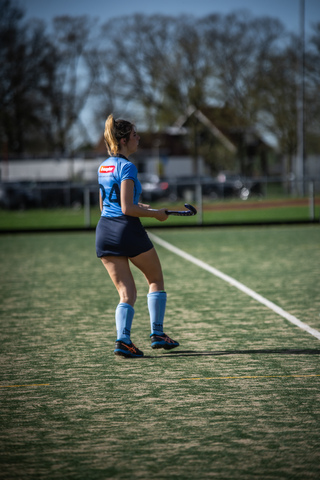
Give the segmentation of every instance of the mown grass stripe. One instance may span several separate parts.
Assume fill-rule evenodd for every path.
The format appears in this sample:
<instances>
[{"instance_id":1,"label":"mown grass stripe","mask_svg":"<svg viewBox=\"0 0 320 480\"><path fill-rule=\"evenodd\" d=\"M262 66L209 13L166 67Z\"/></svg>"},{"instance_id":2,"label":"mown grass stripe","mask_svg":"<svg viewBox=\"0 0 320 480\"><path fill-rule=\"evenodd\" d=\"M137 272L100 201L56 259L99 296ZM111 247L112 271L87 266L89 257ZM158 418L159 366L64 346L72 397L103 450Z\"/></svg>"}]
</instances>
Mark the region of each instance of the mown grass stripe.
<instances>
[{"instance_id":1,"label":"mown grass stripe","mask_svg":"<svg viewBox=\"0 0 320 480\"><path fill-rule=\"evenodd\" d=\"M51 384L27 384L23 385L0 385L0 388L11 388L26 387L43 386L48 386Z\"/></svg>"},{"instance_id":2,"label":"mown grass stripe","mask_svg":"<svg viewBox=\"0 0 320 480\"><path fill-rule=\"evenodd\" d=\"M301 375L298 374L294 375L267 375L239 376L229 376L221 377L223 376L217 377L197 377L185 378L181 378L180 381L184 381L205 380L217 380L234 379L238 380L247 379L280 378L297 378L316 377L320 377L320 374L306 375Z\"/></svg>"},{"instance_id":3,"label":"mown grass stripe","mask_svg":"<svg viewBox=\"0 0 320 480\"><path fill-rule=\"evenodd\" d=\"M280 307L259 294L228 275L227 275L215 268L189 254L151 233L148 233L152 241L153 241L161 246L185 259L232 285L253 298L287 320L320 340L320 332L314 329L294 316L284 310Z\"/></svg>"}]
</instances>

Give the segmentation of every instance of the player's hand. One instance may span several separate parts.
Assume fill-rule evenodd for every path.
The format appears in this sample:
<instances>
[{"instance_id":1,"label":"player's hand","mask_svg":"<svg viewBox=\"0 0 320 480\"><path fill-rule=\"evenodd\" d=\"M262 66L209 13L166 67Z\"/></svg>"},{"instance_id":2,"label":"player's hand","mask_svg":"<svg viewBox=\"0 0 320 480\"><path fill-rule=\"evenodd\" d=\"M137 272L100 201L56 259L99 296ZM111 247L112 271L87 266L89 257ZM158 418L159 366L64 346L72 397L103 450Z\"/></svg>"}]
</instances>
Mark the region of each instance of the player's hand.
<instances>
[{"instance_id":1,"label":"player's hand","mask_svg":"<svg viewBox=\"0 0 320 480\"><path fill-rule=\"evenodd\" d=\"M166 212L166 209L163 208L158 210L155 213L155 218L160 221L162 222L167 220L168 218L168 216Z\"/></svg>"},{"instance_id":2,"label":"player's hand","mask_svg":"<svg viewBox=\"0 0 320 480\"><path fill-rule=\"evenodd\" d=\"M150 207L150 205L145 204L141 203L138 203L139 207L140 207L144 209L149 209Z\"/></svg>"}]
</instances>

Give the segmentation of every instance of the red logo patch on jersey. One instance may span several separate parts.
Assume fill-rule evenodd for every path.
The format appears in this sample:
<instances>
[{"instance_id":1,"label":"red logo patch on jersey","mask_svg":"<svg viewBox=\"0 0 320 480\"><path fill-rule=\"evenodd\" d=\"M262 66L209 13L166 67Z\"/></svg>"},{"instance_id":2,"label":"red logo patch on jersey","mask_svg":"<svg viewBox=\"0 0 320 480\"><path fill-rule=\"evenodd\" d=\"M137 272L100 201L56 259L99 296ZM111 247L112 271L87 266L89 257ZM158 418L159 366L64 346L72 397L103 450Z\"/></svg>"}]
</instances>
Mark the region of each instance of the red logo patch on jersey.
<instances>
[{"instance_id":1,"label":"red logo patch on jersey","mask_svg":"<svg viewBox=\"0 0 320 480\"><path fill-rule=\"evenodd\" d=\"M99 173L113 173L115 169L115 166L101 166L99 170Z\"/></svg>"}]
</instances>

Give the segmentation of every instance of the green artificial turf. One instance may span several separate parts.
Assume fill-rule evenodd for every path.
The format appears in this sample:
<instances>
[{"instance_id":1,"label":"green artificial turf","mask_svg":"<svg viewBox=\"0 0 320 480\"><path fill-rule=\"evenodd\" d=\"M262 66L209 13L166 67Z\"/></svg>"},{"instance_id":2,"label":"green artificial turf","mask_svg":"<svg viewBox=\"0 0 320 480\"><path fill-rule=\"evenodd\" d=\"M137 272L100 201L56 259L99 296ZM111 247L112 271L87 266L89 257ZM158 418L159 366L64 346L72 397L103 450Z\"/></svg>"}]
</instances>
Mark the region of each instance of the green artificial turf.
<instances>
[{"instance_id":1,"label":"green artificial turf","mask_svg":"<svg viewBox=\"0 0 320 480\"><path fill-rule=\"evenodd\" d=\"M180 348L167 352L150 349L148 311L146 302L147 286L141 272L134 271L138 293L131 339L145 352L145 358L132 360L115 357L113 353L115 336L114 311L118 301L117 293L100 262L95 256L93 232L14 235L1 235L0 240L1 288L1 343L0 478L11 479L183 479L208 478L249 480L254 479L319 479L320 410L319 405L320 370L319 365L320 341L222 280L160 246L156 246L163 266L168 297L165 331L180 342ZM173 230L158 230L154 233L172 244L242 282L315 329L320 330L320 301L318 293L320 252L320 231L318 226Z\"/></svg>"}]
</instances>

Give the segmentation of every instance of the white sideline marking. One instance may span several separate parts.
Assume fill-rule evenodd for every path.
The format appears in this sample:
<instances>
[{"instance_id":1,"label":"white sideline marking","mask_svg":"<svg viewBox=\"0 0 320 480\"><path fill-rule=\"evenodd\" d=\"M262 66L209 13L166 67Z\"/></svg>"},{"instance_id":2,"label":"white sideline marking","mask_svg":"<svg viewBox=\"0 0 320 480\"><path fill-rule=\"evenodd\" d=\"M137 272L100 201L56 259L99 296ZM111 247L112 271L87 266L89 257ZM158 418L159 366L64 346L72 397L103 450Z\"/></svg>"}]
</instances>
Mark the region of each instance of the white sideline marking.
<instances>
[{"instance_id":1,"label":"white sideline marking","mask_svg":"<svg viewBox=\"0 0 320 480\"><path fill-rule=\"evenodd\" d=\"M293 324L304 330L315 337L320 340L320 332L312 328L278 306L236 280L204 262L183 251L153 234L148 232L148 234L152 240L161 246L183 258L191 262L232 285L242 291L284 318Z\"/></svg>"}]
</instances>

